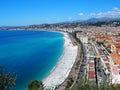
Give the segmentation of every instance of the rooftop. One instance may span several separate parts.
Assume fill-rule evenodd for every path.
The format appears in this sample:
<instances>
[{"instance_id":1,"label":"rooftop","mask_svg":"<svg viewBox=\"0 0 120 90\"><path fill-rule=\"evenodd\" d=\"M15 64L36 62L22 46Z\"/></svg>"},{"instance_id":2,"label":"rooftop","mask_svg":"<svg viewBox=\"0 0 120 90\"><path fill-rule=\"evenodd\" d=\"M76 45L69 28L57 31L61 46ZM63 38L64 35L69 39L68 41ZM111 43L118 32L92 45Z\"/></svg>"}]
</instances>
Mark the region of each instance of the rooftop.
<instances>
[{"instance_id":1,"label":"rooftop","mask_svg":"<svg viewBox=\"0 0 120 90\"><path fill-rule=\"evenodd\" d=\"M92 79L96 78L95 77L95 72L93 71L89 71L88 73L88 77Z\"/></svg>"}]
</instances>

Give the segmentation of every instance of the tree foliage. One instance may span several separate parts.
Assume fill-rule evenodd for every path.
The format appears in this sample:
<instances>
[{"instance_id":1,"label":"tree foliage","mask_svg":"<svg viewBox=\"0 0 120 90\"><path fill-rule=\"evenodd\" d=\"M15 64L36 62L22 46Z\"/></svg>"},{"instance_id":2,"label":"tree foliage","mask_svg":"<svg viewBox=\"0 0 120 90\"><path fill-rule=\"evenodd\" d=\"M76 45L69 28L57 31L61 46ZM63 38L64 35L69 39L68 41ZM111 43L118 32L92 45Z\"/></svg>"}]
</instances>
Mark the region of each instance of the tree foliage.
<instances>
[{"instance_id":1,"label":"tree foliage","mask_svg":"<svg viewBox=\"0 0 120 90\"><path fill-rule=\"evenodd\" d=\"M15 84L16 79L16 75L14 73L10 72L6 73L3 67L0 65L0 90L10 90Z\"/></svg>"},{"instance_id":2,"label":"tree foliage","mask_svg":"<svg viewBox=\"0 0 120 90\"><path fill-rule=\"evenodd\" d=\"M42 82L43 81L39 81L35 80L33 81L31 81L28 85L28 90L44 90L44 86Z\"/></svg>"},{"instance_id":3,"label":"tree foliage","mask_svg":"<svg viewBox=\"0 0 120 90\"><path fill-rule=\"evenodd\" d=\"M73 77L71 77L73 76L69 77L67 81L66 86L65 88L68 89L66 88L70 88L74 81Z\"/></svg>"}]
</instances>

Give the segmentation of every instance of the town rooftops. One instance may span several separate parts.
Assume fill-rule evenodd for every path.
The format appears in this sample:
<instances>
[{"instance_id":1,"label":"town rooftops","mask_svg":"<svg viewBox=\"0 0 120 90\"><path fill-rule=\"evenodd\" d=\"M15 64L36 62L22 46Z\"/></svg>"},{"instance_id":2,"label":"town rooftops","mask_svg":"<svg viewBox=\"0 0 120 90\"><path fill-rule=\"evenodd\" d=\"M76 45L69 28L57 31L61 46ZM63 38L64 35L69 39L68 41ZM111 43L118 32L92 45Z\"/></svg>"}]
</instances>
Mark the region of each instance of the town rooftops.
<instances>
[{"instance_id":1,"label":"town rooftops","mask_svg":"<svg viewBox=\"0 0 120 90\"><path fill-rule=\"evenodd\" d=\"M115 65L113 67L113 71L115 75L119 75L118 67Z\"/></svg>"},{"instance_id":2,"label":"town rooftops","mask_svg":"<svg viewBox=\"0 0 120 90\"><path fill-rule=\"evenodd\" d=\"M116 57L120 56L116 53L112 53L111 55L110 53L110 57Z\"/></svg>"},{"instance_id":3,"label":"town rooftops","mask_svg":"<svg viewBox=\"0 0 120 90\"><path fill-rule=\"evenodd\" d=\"M116 64L120 64L120 59L116 59L118 60L114 60L115 65Z\"/></svg>"},{"instance_id":4,"label":"town rooftops","mask_svg":"<svg viewBox=\"0 0 120 90\"><path fill-rule=\"evenodd\" d=\"M90 79L94 79L95 77L95 72L94 71L90 71L88 72L88 76Z\"/></svg>"}]
</instances>

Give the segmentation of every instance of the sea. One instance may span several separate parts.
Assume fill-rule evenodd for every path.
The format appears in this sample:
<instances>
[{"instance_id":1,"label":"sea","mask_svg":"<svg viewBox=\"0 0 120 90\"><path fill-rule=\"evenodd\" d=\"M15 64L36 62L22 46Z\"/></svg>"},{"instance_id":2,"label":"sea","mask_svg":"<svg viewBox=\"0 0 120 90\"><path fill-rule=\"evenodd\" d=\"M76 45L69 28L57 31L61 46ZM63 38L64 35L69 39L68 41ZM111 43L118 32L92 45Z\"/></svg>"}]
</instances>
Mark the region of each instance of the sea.
<instances>
[{"instance_id":1,"label":"sea","mask_svg":"<svg viewBox=\"0 0 120 90\"><path fill-rule=\"evenodd\" d=\"M47 31L41 30L1 30L0 33L0 65L2 65L5 70L5 72L11 72L15 74L17 79L16 80L16 85L11 89L14 90L27 90L28 84L29 83L33 80L42 80L47 76L57 63L59 59L62 54L64 47L64 38L63 40L64 35L62 33L56 32Z\"/></svg>"}]
</instances>

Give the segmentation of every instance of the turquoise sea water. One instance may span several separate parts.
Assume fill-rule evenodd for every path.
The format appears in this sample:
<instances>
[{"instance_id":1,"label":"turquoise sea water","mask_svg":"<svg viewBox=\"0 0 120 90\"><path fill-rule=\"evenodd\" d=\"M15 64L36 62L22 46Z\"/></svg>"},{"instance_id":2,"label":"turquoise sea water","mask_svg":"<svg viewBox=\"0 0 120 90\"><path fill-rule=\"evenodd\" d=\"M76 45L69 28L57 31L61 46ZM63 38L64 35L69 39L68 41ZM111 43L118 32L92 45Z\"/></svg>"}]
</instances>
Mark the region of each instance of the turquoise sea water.
<instances>
[{"instance_id":1,"label":"turquoise sea water","mask_svg":"<svg viewBox=\"0 0 120 90\"><path fill-rule=\"evenodd\" d=\"M27 88L28 83L32 80L41 80L46 77L55 65L57 62L62 53L63 49L64 40L63 39L63 34L55 32L39 31L32 30L30 31L24 31L26 30L18 31L2 31L4 30L0 31L0 64L2 64L4 66L7 71L14 72L17 74L17 78L16 85L13 90L24 90L24 88Z\"/></svg>"}]
</instances>

